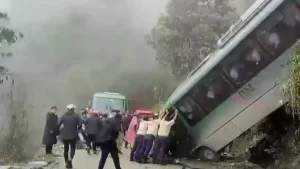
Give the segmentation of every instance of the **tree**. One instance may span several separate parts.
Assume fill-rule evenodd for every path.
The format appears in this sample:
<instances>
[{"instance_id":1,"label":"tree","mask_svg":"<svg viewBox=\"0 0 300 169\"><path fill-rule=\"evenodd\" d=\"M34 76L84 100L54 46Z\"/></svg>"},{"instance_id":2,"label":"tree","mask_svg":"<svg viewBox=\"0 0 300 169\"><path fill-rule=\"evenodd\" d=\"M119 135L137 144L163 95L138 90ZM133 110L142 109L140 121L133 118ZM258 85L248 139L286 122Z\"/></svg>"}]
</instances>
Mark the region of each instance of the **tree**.
<instances>
[{"instance_id":1,"label":"tree","mask_svg":"<svg viewBox=\"0 0 300 169\"><path fill-rule=\"evenodd\" d=\"M0 48L1 50L1 46L4 44L10 45L16 42L18 38L23 38L23 34L19 33L17 33L13 30L4 26L5 25L0 25ZM0 54L2 58L2 59L12 57L12 53L8 52L9 53L2 52L0 49ZM2 13L0 10L0 20L3 20L8 21L9 19L8 15L6 13Z\"/></svg>"},{"instance_id":2,"label":"tree","mask_svg":"<svg viewBox=\"0 0 300 169\"><path fill-rule=\"evenodd\" d=\"M168 3L166 13L159 18L157 24L152 29L150 33L145 36L147 44L151 46L156 52L157 58L162 64L170 67L174 75L181 77L186 75L198 65L201 60L205 58L215 47L216 42L220 37L221 33L224 33L237 19L237 15L234 11L228 4L227 0L170 0L169 5Z\"/></svg>"},{"instance_id":3,"label":"tree","mask_svg":"<svg viewBox=\"0 0 300 169\"><path fill-rule=\"evenodd\" d=\"M24 142L27 138L28 127L27 122L27 114L24 108L25 103L27 99L20 96L26 96L19 92L20 89L24 92L24 84L21 89L20 85L16 85L14 89L5 87L1 90L1 95L3 95L2 102L1 106L5 105L9 109L3 111L7 114L2 114L6 121L8 121L9 127L8 131L4 130L1 134L0 149L1 152L0 157L0 164L13 162L20 161L24 160L28 151L25 153ZM20 33L17 33L11 29L6 26L5 21L10 21L9 20L8 14L0 12L0 21L4 21L0 23L0 55L1 59L4 59L12 57L12 53L3 51L3 48L5 48L5 45L10 45L16 42L18 38L22 38L24 36ZM3 84L4 79L6 81L11 80L11 85L14 85L14 80L12 75L7 73L8 69L1 65L0 66L0 77L1 81L0 84ZM18 92L18 97L14 99L14 92Z\"/></svg>"}]
</instances>

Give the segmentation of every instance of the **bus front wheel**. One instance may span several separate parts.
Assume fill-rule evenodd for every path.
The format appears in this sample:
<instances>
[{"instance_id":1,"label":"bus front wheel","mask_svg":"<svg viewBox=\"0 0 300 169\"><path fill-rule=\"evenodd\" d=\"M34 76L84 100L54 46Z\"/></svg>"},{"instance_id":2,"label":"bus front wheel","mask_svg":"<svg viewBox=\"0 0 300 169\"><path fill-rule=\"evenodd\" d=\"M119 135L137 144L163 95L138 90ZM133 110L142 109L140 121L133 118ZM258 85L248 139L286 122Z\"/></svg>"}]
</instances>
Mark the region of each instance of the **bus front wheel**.
<instances>
[{"instance_id":1,"label":"bus front wheel","mask_svg":"<svg viewBox=\"0 0 300 169\"><path fill-rule=\"evenodd\" d=\"M216 162L220 161L221 156L220 153L216 152L213 150L207 147L201 147L199 150L199 156L200 160L205 161Z\"/></svg>"}]
</instances>

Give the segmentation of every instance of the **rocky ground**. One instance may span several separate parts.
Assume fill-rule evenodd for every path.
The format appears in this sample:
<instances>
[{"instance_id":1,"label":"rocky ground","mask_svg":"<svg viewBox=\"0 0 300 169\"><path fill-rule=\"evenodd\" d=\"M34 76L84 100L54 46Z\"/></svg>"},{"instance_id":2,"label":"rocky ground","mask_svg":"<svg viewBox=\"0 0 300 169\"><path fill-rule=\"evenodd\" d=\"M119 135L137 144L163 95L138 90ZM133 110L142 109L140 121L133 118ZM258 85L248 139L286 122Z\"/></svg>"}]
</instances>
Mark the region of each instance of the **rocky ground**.
<instances>
[{"instance_id":1,"label":"rocky ground","mask_svg":"<svg viewBox=\"0 0 300 169\"><path fill-rule=\"evenodd\" d=\"M32 160L32 161L25 162L18 164L3 165L1 166L0 164L0 169L46 169L50 168L56 164L58 163L58 159L60 158L61 151L62 152L60 147L55 147L53 151L57 153L54 155L45 155L44 150L42 147L39 152L38 151L36 155Z\"/></svg>"}]
</instances>

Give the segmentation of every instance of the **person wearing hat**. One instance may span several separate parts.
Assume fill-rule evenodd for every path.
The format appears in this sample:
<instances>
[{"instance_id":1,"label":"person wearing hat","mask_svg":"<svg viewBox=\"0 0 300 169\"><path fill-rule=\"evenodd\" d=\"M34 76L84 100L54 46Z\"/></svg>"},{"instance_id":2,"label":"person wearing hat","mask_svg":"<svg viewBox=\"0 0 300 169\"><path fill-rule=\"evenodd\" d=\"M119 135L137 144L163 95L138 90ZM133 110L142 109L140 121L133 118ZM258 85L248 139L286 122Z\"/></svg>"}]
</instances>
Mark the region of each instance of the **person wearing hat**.
<instances>
[{"instance_id":1,"label":"person wearing hat","mask_svg":"<svg viewBox=\"0 0 300 169\"><path fill-rule=\"evenodd\" d=\"M75 108L76 108L73 104L69 104L67 107L67 112L61 116L58 122L58 128L60 128L63 124L63 128L61 129L60 136L62 141L64 145L64 157L66 165L66 168L71 169L69 168L73 168L72 163L72 161L75 155L76 146L77 136L78 138L78 133L82 126L82 120L79 114L75 113ZM69 155L69 149L70 151L70 158Z\"/></svg>"},{"instance_id":2,"label":"person wearing hat","mask_svg":"<svg viewBox=\"0 0 300 169\"><path fill-rule=\"evenodd\" d=\"M159 126L159 125L165 114L165 113L163 110L158 116L158 113L154 114L153 118L150 118L148 122L148 126L147 131L144 137L142 148L142 152L140 152L141 159L140 159L142 163L147 163L148 158L151 150L152 150L153 143L158 132Z\"/></svg>"}]
</instances>

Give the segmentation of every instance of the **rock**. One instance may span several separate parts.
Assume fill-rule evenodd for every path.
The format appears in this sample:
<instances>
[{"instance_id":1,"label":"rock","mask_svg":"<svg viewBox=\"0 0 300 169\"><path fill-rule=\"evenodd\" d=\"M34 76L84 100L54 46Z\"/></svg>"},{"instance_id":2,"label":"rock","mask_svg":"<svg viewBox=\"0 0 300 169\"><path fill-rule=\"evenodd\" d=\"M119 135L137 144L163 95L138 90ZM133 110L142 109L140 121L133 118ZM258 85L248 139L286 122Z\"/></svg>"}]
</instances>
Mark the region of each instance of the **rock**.
<instances>
[{"instance_id":1,"label":"rock","mask_svg":"<svg viewBox=\"0 0 300 169\"><path fill-rule=\"evenodd\" d=\"M28 162L28 165L33 169L33 168L36 169L47 166L49 164L47 162L43 161L34 161L32 162Z\"/></svg>"},{"instance_id":2,"label":"rock","mask_svg":"<svg viewBox=\"0 0 300 169\"><path fill-rule=\"evenodd\" d=\"M28 168L27 166L0 166L0 169L30 169L32 168Z\"/></svg>"},{"instance_id":3,"label":"rock","mask_svg":"<svg viewBox=\"0 0 300 169\"><path fill-rule=\"evenodd\" d=\"M11 169L13 167L11 166L0 166L0 169Z\"/></svg>"}]
</instances>

